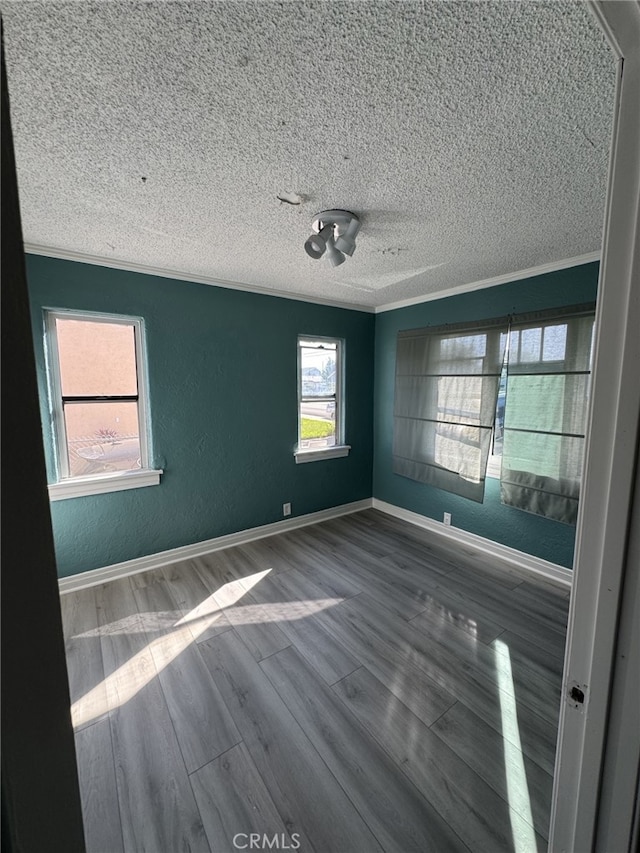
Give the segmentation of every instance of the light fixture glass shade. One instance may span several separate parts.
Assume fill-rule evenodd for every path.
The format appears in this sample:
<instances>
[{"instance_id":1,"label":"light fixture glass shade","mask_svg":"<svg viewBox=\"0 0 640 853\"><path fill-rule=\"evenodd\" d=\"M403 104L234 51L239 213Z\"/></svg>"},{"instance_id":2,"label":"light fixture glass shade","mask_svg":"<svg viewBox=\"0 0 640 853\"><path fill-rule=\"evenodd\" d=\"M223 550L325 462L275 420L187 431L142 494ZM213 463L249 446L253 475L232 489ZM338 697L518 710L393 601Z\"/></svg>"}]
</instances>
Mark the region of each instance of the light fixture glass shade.
<instances>
[{"instance_id":1,"label":"light fixture glass shade","mask_svg":"<svg viewBox=\"0 0 640 853\"><path fill-rule=\"evenodd\" d=\"M335 242L335 247L340 251L352 257L356 247L355 239L360 227L360 221L355 217L350 221L345 233L340 235Z\"/></svg>"},{"instance_id":2,"label":"light fixture glass shade","mask_svg":"<svg viewBox=\"0 0 640 853\"><path fill-rule=\"evenodd\" d=\"M334 243L333 238L329 238L326 243L326 248L327 256L331 262L332 266L337 266L345 262L345 258L344 254L337 249Z\"/></svg>"},{"instance_id":3,"label":"light fixture glass shade","mask_svg":"<svg viewBox=\"0 0 640 853\"><path fill-rule=\"evenodd\" d=\"M353 256L356 246L355 240L349 238L345 236L340 236L335 242L335 247L342 252L350 256Z\"/></svg>"},{"instance_id":4,"label":"light fixture glass shade","mask_svg":"<svg viewBox=\"0 0 640 853\"><path fill-rule=\"evenodd\" d=\"M312 259L320 259L324 253L326 247L323 240L318 239L319 235L314 234L305 242L304 246L307 253Z\"/></svg>"},{"instance_id":5,"label":"light fixture glass shade","mask_svg":"<svg viewBox=\"0 0 640 853\"><path fill-rule=\"evenodd\" d=\"M320 259L324 253L327 246L328 240L332 239L334 224L326 224L318 234L313 234L305 243L305 249L308 255L314 259Z\"/></svg>"}]
</instances>

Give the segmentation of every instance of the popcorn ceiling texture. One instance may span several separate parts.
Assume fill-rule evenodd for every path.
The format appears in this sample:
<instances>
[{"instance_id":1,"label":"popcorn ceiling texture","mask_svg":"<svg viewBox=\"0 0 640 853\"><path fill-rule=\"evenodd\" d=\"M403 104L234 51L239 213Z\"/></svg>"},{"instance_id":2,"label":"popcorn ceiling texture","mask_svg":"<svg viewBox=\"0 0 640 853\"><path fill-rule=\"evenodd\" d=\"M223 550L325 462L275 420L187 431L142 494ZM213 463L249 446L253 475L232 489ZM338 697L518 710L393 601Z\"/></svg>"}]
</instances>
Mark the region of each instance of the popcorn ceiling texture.
<instances>
[{"instance_id":1,"label":"popcorn ceiling texture","mask_svg":"<svg viewBox=\"0 0 640 853\"><path fill-rule=\"evenodd\" d=\"M615 81L615 60L585 3L571 2L295 2L4 2L2 11L25 241L31 243L330 300L373 306L421 295L600 250ZM363 222L355 255L339 268L310 259L302 248L317 210L338 207L358 212ZM285 193L303 196L300 205L277 200Z\"/></svg>"}]
</instances>

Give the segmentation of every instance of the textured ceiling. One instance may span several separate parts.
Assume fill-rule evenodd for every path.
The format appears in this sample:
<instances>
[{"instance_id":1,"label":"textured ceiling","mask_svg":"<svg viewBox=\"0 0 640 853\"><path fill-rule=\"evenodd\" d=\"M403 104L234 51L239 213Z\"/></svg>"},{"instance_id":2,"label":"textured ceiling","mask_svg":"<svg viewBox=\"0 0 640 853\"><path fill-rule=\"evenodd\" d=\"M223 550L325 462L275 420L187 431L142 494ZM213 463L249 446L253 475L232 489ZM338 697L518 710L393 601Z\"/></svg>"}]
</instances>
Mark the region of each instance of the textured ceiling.
<instances>
[{"instance_id":1,"label":"textured ceiling","mask_svg":"<svg viewBox=\"0 0 640 853\"><path fill-rule=\"evenodd\" d=\"M30 2L3 2L8 72L25 241L43 246L324 299L376 307L588 253L600 249L615 80L614 58L584 2L350 2ZM338 207L358 212L363 222L355 255L339 268L308 258L303 247L316 211ZM277 199L285 192L304 198L297 207Z\"/></svg>"}]
</instances>

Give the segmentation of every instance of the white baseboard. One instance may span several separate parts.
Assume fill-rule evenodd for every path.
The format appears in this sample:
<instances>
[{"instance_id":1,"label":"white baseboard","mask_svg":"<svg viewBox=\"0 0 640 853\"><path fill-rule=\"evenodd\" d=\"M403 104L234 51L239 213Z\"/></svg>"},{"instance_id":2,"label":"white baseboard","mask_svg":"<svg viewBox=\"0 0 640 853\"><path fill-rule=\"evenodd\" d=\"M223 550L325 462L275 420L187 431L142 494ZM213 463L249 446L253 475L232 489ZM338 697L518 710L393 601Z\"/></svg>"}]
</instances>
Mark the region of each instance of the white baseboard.
<instances>
[{"instance_id":1,"label":"white baseboard","mask_svg":"<svg viewBox=\"0 0 640 853\"><path fill-rule=\"evenodd\" d=\"M373 508L426 529L435 534L470 546L483 553L488 554L498 559L508 566L527 573L533 573L561 586L571 588L573 572L569 569L498 543L480 536L443 523L375 498L372 498Z\"/></svg>"},{"instance_id":2,"label":"white baseboard","mask_svg":"<svg viewBox=\"0 0 640 853\"><path fill-rule=\"evenodd\" d=\"M58 579L60 594L101 584L116 579L161 567L172 563L203 556L212 552L373 507L378 510L426 529L438 536L461 542L483 553L491 555L508 566L526 573L532 573L564 587L571 588L573 573L568 569L455 527L448 526L422 515L375 498L370 498L297 517L290 518L211 539Z\"/></svg>"},{"instance_id":3,"label":"white baseboard","mask_svg":"<svg viewBox=\"0 0 640 853\"><path fill-rule=\"evenodd\" d=\"M62 578L58 581L61 594L101 584L116 579L161 567L172 563L203 556L209 553L287 531L366 509L371 508L372 498L358 501L252 528L185 546L180 547Z\"/></svg>"}]
</instances>

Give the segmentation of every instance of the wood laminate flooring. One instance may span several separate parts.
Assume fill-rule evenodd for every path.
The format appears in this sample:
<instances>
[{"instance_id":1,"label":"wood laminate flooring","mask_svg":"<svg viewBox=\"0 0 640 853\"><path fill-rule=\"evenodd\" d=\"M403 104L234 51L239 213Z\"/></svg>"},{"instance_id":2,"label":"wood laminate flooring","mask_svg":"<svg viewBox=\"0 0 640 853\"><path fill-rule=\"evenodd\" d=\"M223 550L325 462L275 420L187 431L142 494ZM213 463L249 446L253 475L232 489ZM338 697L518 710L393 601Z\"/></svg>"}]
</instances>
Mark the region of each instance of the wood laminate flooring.
<instances>
[{"instance_id":1,"label":"wood laminate flooring","mask_svg":"<svg viewBox=\"0 0 640 853\"><path fill-rule=\"evenodd\" d=\"M446 853L531 853L546 850L568 603L567 590L527 577L376 510L367 510L62 596L62 609L88 853L177 853L183 851L230 853L240 849L298 849L305 853Z\"/></svg>"}]
</instances>

